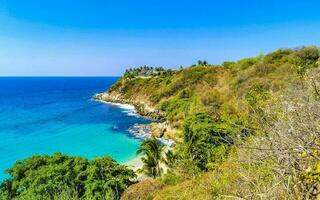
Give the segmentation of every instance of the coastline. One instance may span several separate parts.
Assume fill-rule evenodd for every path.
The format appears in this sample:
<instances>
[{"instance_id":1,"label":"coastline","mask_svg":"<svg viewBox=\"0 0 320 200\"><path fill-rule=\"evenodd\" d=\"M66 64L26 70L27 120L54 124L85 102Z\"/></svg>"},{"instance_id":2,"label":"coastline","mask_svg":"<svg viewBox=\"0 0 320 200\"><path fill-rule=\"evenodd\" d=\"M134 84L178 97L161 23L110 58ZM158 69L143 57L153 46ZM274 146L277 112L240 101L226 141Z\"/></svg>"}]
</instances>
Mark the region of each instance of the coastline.
<instances>
[{"instance_id":1,"label":"coastline","mask_svg":"<svg viewBox=\"0 0 320 200\"><path fill-rule=\"evenodd\" d=\"M109 104L120 107L120 108L125 109L135 110L136 112L136 109L134 105L127 103L119 103L108 101L103 100L101 99L95 98L95 97L94 95L94 100L99 102Z\"/></svg>"},{"instance_id":2,"label":"coastline","mask_svg":"<svg viewBox=\"0 0 320 200\"><path fill-rule=\"evenodd\" d=\"M108 101L103 100L99 98L97 98L98 95L102 95L101 94L97 94L93 96L93 100L97 101L102 103L109 104L116 106L125 110L126 110L127 114L131 116L137 116L138 114L136 109L134 105L126 103L120 103ZM136 156L127 161L122 164L128 167L128 168L133 170L136 172L143 167L143 163L141 159L142 157L142 155L136 155ZM142 175L138 173L138 178ZM140 137L139 139L141 139Z\"/></svg>"},{"instance_id":3,"label":"coastline","mask_svg":"<svg viewBox=\"0 0 320 200\"><path fill-rule=\"evenodd\" d=\"M137 124L128 130L132 135L141 140L145 140L152 136L153 136L160 142L165 145L165 147L166 151L171 149L172 147L175 143L173 140L155 136L151 133L151 129L150 127L152 123L148 124ZM102 93L103 94L98 94L94 95L93 99L102 103L110 104L126 110L127 114L131 116L139 116L143 117L148 118L148 117L140 113L135 104L131 104L130 102L124 102L119 100L115 101L111 100L105 100L100 97L104 94ZM123 163L126 166L131 169L135 171L138 175L137 180L146 179L145 175L142 174L137 171L143 167L143 163L141 159L144 156L140 155L136 155L136 156L129 160ZM162 166L166 172L167 167L166 166Z\"/></svg>"},{"instance_id":4,"label":"coastline","mask_svg":"<svg viewBox=\"0 0 320 200\"><path fill-rule=\"evenodd\" d=\"M142 168L143 167L143 163L141 159L142 157L142 155L136 155L135 157L123 163L124 165L133 170L136 171Z\"/></svg>"},{"instance_id":5,"label":"coastline","mask_svg":"<svg viewBox=\"0 0 320 200\"><path fill-rule=\"evenodd\" d=\"M135 181L140 181L148 179L150 179L150 177L149 177L139 170L143 168L143 163L141 158L143 157L142 155L138 155L136 156L130 160L122 164L126 166L127 166L127 167L135 172L137 176L135 179Z\"/></svg>"},{"instance_id":6,"label":"coastline","mask_svg":"<svg viewBox=\"0 0 320 200\"><path fill-rule=\"evenodd\" d=\"M108 98L107 100L106 100L101 97L105 94L104 93L100 93L93 96L94 100L102 103L109 104L116 106L125 110L127 110L125 112L130 116L140 116L145 118L148 119L154 120L154 122L152 122L148 124L136 124L128 130L132 135L139 139L145 140L152 136L153 136L160 142L166 146L170 148L175 144L175 141L171 139L163 137L164 135L164 131L166 131L167 127L166 123L164 122L157 122L156 120L158 119L151 117L147 116L147 115L140 112L136 104L132 103L128 101L116 100L112 100ZM159 133L155 133L155 129L159 129L156 131Z\"/></svg>"},{"instance_id":7,"label":"coastline","mask_svg":"<svg viewBox=\"0 0 320 200\"><path fill-rule=\"evenodd\" d=\"M163 113L157 109L156 109L152 106L144 102L138 102L136 101L123 99L120 94L116 93L117 94L112 93L112 94L105 92L103 93L99 93L94 95L93 98L95 100L106 103L118 106L124 105L126 107L130 107L135 109L136 113L145 118L153 120L165 121L165 119Z\"/></svg>"}]
</instances>

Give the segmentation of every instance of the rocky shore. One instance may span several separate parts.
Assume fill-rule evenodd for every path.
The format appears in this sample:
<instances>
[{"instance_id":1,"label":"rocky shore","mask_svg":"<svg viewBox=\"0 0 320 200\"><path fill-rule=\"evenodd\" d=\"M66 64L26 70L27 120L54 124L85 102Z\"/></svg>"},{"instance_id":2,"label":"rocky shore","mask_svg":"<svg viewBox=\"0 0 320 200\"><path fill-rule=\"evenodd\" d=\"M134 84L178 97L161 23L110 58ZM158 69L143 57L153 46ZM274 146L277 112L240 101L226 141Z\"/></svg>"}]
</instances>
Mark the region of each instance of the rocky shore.
<instances>
[{"instance_id":1,"label":"rocky shore","mask_svg":"<svg viewBox=\"0 0 320 200\"><path fill-rule=\"evenodd\" d=\"M136 101L123 99L120 94L111 94L107 92L98 94L93 97L94 99L102 102L123 105L133 106L138 115L155 120L155 122L148 124L137 124L132 127L129 131L137 138L146 139L152 136L156 137L159 141L169 147L171 147L175 142L171 136L176 130L171 127L164 119L163 113L144 102L138 102Z\"/></svg>"},{"instance_id":2,"label":"rocky shore","mask_svg":"<svg viewBox=\"0 0 320 200\"><path fill-rule=\"evenodd\" d=\"M93 97L94 101L95 100L116 105L132 111L131 113L140 115L151 119L155 121L149 124L136 124L128 130L134 136L143 140L147 139L153 136L160 142L166 146L166 151L172 148L175 143L175 141L171 139L170 134L176 131L170 127L165 121L162 113L156 109L144 103L128 100L123 99L120 95L111 95L107 92L105 93L98 94ZM148 177L138 171L143 167L143 163L141 159L142 155L139 155L126 162L125 165L137 172L138 176L137 179L138 181L148 179ZM162 168L166 171L167 167L163 164Z\"/></svg>"},{"instance_id":3,"label":"rocky shore","mask_svg":"<svg viewBox=\"0 0 320 200\"><path fill-rule=\"evenodd\" d=\"M159 130L159 127L163 127L164 125L161 123L152 123L150 124L145 124L147 125L141 124L135 124L131 129L130 127L129 132L133 134L135 137L143 139L146 139L152 136L156 137L161 143L169 147L172 147L175 143L172 139L164 138L156 133L162 132L162 130Z\"/></svg>"},{"instance_id":4,"label":"rocky shore","mask_svg":"<svg viewBox=\"0 0 320 200\"><path fill-rule=\"evenodd\" d=\"M164 119L163 113L157 109L156 109L150 105L149 105L145 102L139 102L137 101L124 99L120 94L113 94L106 92L105 93L97 94L93 97L94 99L107 102L125 104L129 104L134 106L138 114L142 116L156 120L158 120L163 121Z\"/></svg>"}]
</instances>

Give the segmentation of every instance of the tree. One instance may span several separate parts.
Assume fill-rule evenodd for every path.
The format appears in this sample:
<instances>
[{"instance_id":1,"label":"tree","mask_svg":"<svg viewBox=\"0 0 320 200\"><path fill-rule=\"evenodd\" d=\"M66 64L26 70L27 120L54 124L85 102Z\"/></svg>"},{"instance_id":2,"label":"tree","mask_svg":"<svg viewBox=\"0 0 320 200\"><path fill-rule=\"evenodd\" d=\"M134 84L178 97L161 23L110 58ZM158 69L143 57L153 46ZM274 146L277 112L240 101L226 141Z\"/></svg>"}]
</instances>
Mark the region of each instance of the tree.
<instances>
[{"instance_id":1,"label":"tree","mask_svg":"<svg viewBox=\"0 0 320 200\"><path fill-rule=\"evenodd\" d=\"M185 120L183 132L184 133L183 137L186 151L200 170L206 170L209 163L215 161L225 150L228 145L232 143L232 141L229 135L229 131L225 131L225 128L220 128L220 126L225 127L225 125L214 121L209 115L203 113L199 113L189 117Z\"/></svg>"},{"instance_id":2,"label":"tree","mask_svg":"<svg viewBox=\"0 0 320 200\"><path fill-rule=\"evenodd\" d=\"M198 60L197 64L200 66L207 66L208 64L209 63L205 60L201 61L203 60Z\"/></svg>"},{"instance_id":3,"label":"tree","mask_svg":"<svg viewBox=\"0 0 320 200\"><path fill-rule=\"evenodd\" d=\"M202 60L198 60L197 64L200 66L204 65L203 64Z\"/></svg>"},{"instance_id":4,"label":"tree","mask_svg":"<svg viewBox=\"0 0 320 200\"><path fill-rule=\"evenodd\" d=\"M128 186L132 184L132 179L136 177L135 173L126 167L118 164L109 157L96 158L90 161L84 158L78 157L67 156L60 154L55 154L51 156L33 156L25 160L17 162L13 167L8 170L10 177L0 186L0 195L6 195L6 199L54 199L60 195L65 194L73 199L120 199L120 195Z\"/></svg>"},{"instance_id":5,"label":"tree","mask_svg":"<svg viewBox=\"0 0 320 200\"><path fill-rule=\"evenodd\" d=\"M151 138L144 141L140 146L137 152L137 154L143 154L144 156L142 160L144 164L142 171L143 170L145 174L154 178L161 176L162 170L161 166L160 168L160 163L163 157L164 145L159 142L156 138L152 137Z\"/></svg>"}]
</instances>

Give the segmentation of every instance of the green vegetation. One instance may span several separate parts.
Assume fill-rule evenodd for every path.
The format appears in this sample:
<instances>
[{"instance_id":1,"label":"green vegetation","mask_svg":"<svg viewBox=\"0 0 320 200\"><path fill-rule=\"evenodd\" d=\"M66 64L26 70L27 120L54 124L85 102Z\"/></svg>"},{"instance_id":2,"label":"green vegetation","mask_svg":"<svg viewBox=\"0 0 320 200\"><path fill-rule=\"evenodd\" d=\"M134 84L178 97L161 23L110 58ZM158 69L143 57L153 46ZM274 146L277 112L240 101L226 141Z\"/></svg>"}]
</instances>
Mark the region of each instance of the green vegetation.
<instances>
[{"instance_id":1,"label":"green vegetation","mask_svg":"<svg viewBox=\"0 0 320 200\"><path fill-rule=\"evenodd\" d=\"M199 66L205 66L209 65L207 61L205 60L201 61L203 60L198 60L197 64L196 65L192 65L194 66L198 65Z\"/></svg>"},{"instance_id":2,"label":"green vegetation","mask_svg":"<svg viewBox=\"0 0 320 200\"><path fill-rule=\"evenodd\" d=\"M208 169L208 165L210 162L214 162L222 158L226 150L228 145L232 144L232 140L228 134L220 130L218 123L214 123L211 117L205 114L199 113L186 119L184 125L183 136L186 153L190 156L193 161L200 170L204 170Z\"/></svg>"},{"instance_id":3,"label":"green vegetation","mask_svg":"<svg viewBox=\"0 0 320 200\"><path fill-rule=\"evenodd\" d=\"M188 68L164 71L159 74L146 78L137 77L129 79L122 78L108 91L110 95L117 94L123 99L137 102L141 102L159 110L163 117L176 132L163 134L166 137L173 138L178 142L173 150L166 153L165 162L169 171L157 179L163 185L148 198L161 199L297 199L316 198L320 189L318 178L317 166L319 162L320 126L318 113L319 97L319 49L313 46L294 49L281 49L269 54L245 59L235 62L226 62L219 66L208 65L204 60ZM131 191L131 200L134 195Z\"/></svg>"},{"instance_id":4,"label":"green vegetation","mask_svg":"<svg viewBox=\"0 0 320 200\"><path fill-rule=\"evenodd\" d=\"M170 150L164 152L164 147L154 137L142 143L137 153L142 153L144 165L142 172L152 178L152 180L143 180L131 186L135 173L107 158L99 158L91 161L81 158L58 155L49 156L36 156L18 163L8 171L11 176L2 186L1 195L12 198L27 198L31 197L52 199L66 197L89 199L118 199L122 193L122 199L286 199L320 199L320 155L320 91L320 50L314 46L294 49L281 49L266 55L260 55L235 62L226 62L218 66L210 65L204 61L187 68L176 70L165 70L161 68L142 67L128 70L108 92L108 96L152 108L168 125L163 136L176 140L176 145ZM167 169L165 174L161 167L164 163Z\"/></svg>"},{"instance_id":5,"label":"green vegetation","mask_svg":"<svg viewBox=\"0 0 320 200\"><path fill-rule=\"evenodd\" d=\"M152 138L145 140L140 146L137 152L137 154L141 154L143 155L142 160L144 164L142 171L147 175L154 178L161 176L162 172L162 168L160 167L160 163L162 159L163 155L164 145L159 142L158 142L156 138L152 137Z\"/></svg>"},{"instance_id":6,"label":"green vegetation","mask_svg":"<svg viewBox=\"0 0 320 200\"><path fill-rule=\"evenodd\" d=\"M125 72L124 77L129 78L142 77L146 77L158 75L165 70L161 67L156 67L142 66L140 67L127 69Z\"/></svg>"},{"instance_id":7,"label":"green vegetation","mask_svg":"<svg viewBox=\"0 0 320 200\"><path fill-rule=\"evenodd\" d=\"M127 187L133 183L131 180L136 177L133 171L128 169L124 166L118 165L115 161L108 157L98 158L90 161L83 158L66 156L59 154L55 154L51 156L34 156L25 160L17 162L12 168L8 169L10 176L1 186L1 193L4 199L61 199L63 195L67 199L120 199L120 196Z\"/></svg>"}]
</instances>

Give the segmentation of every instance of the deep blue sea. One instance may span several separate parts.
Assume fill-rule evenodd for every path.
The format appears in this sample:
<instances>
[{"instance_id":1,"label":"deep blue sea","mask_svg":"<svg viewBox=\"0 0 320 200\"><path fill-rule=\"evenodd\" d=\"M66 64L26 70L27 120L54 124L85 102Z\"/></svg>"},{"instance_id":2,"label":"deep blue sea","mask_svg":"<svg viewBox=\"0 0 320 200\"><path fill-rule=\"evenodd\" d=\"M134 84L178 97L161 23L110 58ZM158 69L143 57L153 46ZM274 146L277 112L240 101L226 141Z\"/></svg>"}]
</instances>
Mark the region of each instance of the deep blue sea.
<instances>
[{"instance_id":1,"label":"deep blue sea","mask_svg":"<svg viewBox=\"0 0 320 200\"><path fill-rule=\"evenodd\" d=\"M12 77L8 78L0 78L0 183L8 176L3 172L17 161L26 158L35 154L51 154L58 152L69 155L82 156L91 159L97 156L110 156L121 163L129 160L135 156L136 150L140 143L140 140L131 135L128 130L132 126L137 123L143 124L150 122L146 119L132 115L131 110L127 110L116 106L94 101L91 98L94 94L102 92L109 88L118 79L113 77L101 78L65 78L41 77L15 78Z\"/></svg>"}]
</instances>

